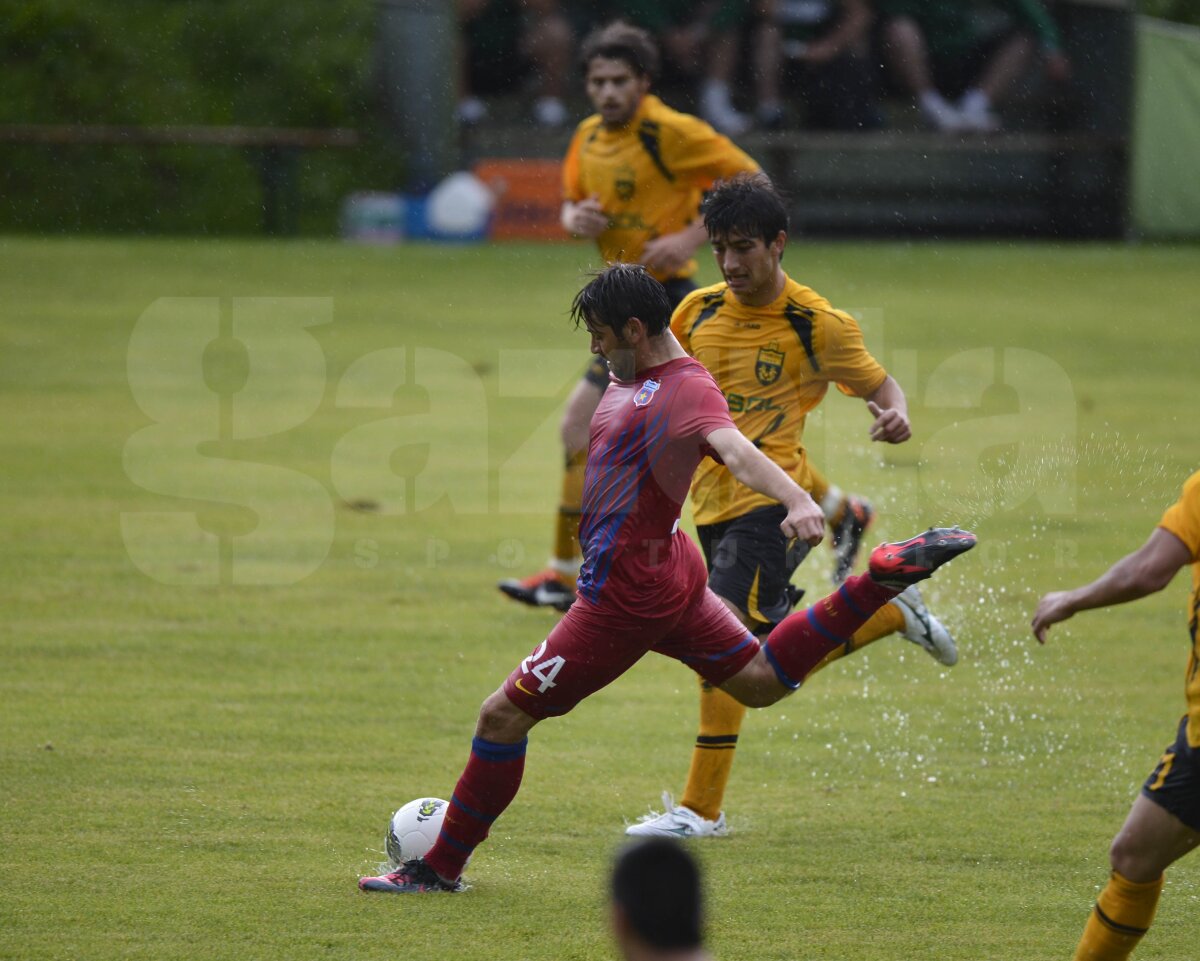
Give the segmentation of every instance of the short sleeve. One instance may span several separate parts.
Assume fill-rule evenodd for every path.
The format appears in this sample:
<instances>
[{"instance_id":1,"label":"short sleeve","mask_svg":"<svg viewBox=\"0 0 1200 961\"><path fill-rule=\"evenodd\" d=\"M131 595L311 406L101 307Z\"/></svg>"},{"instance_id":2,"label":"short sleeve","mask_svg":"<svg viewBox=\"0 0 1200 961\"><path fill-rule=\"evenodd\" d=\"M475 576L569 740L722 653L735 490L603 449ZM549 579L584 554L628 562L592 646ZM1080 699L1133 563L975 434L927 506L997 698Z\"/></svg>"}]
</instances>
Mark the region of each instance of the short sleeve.
<instances>
[{"instance_id":1,"label":"short sleeve","mask_svg":"<svg viewBox=\"0 0 1200 961\"><path fill-rule=\"evenodd\" d=\"M1200 561L1200 471L1196 471L1185 483L1180 499L1164 513L1159 526L1178 537L1185 545L1189 551L1193 562Z\"/></svg>"},{"instance_id":2,"label":"short sleeve","mask_svg":"<svg viewBox=\"0 0 1200 961\"><path fill-rule=\"evenodd\" d=\"M861 330L856 322L850 315L838 310L826 311L825 320L826 342L821 356L822 366L826 379L837 383L839 390L848 395L860 397L868 396L881 386L887 377L887 372L866 349Z\"/></svg>"},{"instance_id":3,"label":"short sleeve","mask_svg":"<svg viewBox=\"0 0 1200 961\"><path fill-rule=\"evenodd\" d=\"M726 179L742 172L754 172L760 169L758 164L727 137L717 132L708 124L694 117L680 114L674 118L670 128L663 136L664 160L667 167L699 189L707 191L717 180Z\"/></svg>"},{"instance_id":4,"label":"short sleeve","mask_svg":"<svg viewBox=\"0 0 1200 961\"><path fill-rule=\"evenodd\" d=\"M673 438L679 439L694 437L701 440L715 430L728 427L736 429L729 412L727 401L710 375L701 367L696 374L688 377L681 385L674 399L670 430Z\"/></svg>"},{"instance_id":5,"label":"short sleeve","mask_svg":"<svg viewBox=\"0 0 1200 961\"><path fill-rule=\"evenodd\" d=\"M577 128L571 140L562 165L563 185L563 200L575 202L582 200L585 196L581 182L580 153L582 138L582 128Z\"/></svg>"}]
</instances>

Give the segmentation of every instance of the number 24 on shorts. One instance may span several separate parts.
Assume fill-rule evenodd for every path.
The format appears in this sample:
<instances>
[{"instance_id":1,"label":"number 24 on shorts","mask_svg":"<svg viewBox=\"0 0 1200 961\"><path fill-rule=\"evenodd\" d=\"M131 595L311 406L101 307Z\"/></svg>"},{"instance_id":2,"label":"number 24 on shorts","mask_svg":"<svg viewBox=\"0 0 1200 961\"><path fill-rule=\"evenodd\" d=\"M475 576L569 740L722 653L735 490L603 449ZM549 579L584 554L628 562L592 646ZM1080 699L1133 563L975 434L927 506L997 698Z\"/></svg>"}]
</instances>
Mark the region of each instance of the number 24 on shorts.
<instances>
[{"instance_id":1,"label":"number 24 on shorts","mask_svg":"<svg viewBox=\"0 0 1200 961\"><path fill-rule=\"evenodd\" d=\"M565 664L565 660L560 656L555 656L545 660L540 660L546 651L548 641L544 640L529 656L523 659L520 666L523 674L531 674L541 682L537 692L540 694L555 686L554 679Z\"/></svg>"}]
</instances>

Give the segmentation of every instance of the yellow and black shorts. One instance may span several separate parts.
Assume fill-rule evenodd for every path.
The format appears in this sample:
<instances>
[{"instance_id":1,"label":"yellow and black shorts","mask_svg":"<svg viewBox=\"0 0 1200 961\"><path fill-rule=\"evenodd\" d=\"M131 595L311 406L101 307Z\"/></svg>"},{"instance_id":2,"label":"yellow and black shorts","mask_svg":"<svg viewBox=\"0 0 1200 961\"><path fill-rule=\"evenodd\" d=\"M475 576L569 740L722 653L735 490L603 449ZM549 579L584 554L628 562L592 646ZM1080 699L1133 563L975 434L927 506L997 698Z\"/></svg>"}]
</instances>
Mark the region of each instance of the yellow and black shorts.
<instances>
[{"instance_id":1,"label":"yellow and black shorts","mask_svg":"<svg viewBox=\"0 0 1200 961\"><path fill-rule=\"evenodd\" d=\"M1187 714L1180 723L1175 741L1166 749L1158 764L1143 785L1141 793L1175 816L1194 831L1200 831L1200 749L1189 746L1187 736Z\"/></svg>"},{"instance_id":2,"label":"yellow and black shorts","mask_svg":"<svg viewBox=\"0 0 1200 961\"><path fill-rule=\"evenodd\" d=\"M783 505L771 505L750 511L738 517L712 525L698 525L697 532L709 571L709 586L716 595L733 604L768 630L789 614L793 603L787 589L791 576L810 549L806 542L787 540L779 525L787 515Z\"/></svg>"}]
</instances>

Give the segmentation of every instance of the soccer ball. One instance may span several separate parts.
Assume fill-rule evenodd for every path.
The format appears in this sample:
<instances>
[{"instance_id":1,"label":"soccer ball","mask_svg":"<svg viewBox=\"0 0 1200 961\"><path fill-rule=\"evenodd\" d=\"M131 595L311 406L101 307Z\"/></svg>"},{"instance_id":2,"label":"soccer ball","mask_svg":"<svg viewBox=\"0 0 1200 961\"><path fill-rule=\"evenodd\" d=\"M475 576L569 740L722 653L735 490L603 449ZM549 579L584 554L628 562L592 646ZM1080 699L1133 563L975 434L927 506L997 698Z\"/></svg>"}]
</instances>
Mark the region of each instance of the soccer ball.
<instances>
[{"instance_id":1,"label":"soccer ball","mask_svg":"<svg viewBox=\"0 0 1200 961\"><path fill-rule=\"evenodd\" d=\"M432 848L439 834L448 802L442 799L426 797L413 800L404 805L392 816L386 838L386 850L391 863L397 867L409 860L422 857Z\"/></svg>"}]
</instances>

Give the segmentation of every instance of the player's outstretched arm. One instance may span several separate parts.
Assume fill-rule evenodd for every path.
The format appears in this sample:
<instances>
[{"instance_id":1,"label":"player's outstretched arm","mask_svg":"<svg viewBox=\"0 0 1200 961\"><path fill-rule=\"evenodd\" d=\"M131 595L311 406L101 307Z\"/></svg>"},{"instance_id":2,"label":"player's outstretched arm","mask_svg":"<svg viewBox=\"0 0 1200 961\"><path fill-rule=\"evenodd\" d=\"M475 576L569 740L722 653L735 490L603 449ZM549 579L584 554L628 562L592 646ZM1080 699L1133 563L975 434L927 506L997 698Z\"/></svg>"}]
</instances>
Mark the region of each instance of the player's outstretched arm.
<instances>
[{"instance_id":1,"label":"player's outstretched arm","mask_svg":"<svg viewBox=\"0 0 1200 961\"><path fill-rule=\"evenodd\" d=\"M889 375L880 386L866 398L868 408L875 419L870 429L871 440L897 444L911 439L911 430L908 418L906 397L898 382Z\"/></svg>"},{"instance_id":2,"label":"player's outstretched arm","mask_svg":"<svg viewBox=\"0 0 1200 961\"><path fill-rule=\"evenodd\" d=\"M1162 528L1156 528L1147 541L1140 549L1120 560L1094 582L1068 591L1051 592L1043 596L1039 602L1032 621L1032 630L1039 642L1044 643L1049 628L1081 611L1133 601L1164 589L1180 568L1192 562L1188 547L1175 535Z\"/></svg>"},{"instance_id":3,"label":"player's outstretched arm","mask_svg":"<svg viewBox=\"0 0 1200 961\"><path fill-rule=\"evenodd\" d=\"M737 480L756 491L780 502L789 512L780 526L785 535L803 540L814 546L822 540L824 529L824 515L808 493L801 488L776 464L767 457L737 429L726 427L712 431L705 439L722 460Z\"/></svg>"}]
</instances>

